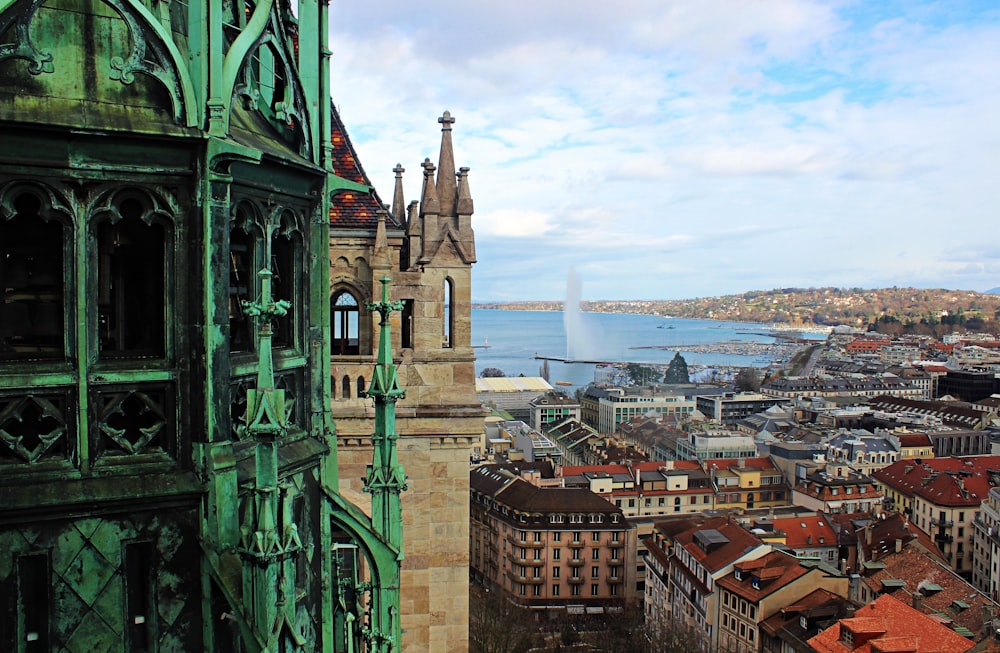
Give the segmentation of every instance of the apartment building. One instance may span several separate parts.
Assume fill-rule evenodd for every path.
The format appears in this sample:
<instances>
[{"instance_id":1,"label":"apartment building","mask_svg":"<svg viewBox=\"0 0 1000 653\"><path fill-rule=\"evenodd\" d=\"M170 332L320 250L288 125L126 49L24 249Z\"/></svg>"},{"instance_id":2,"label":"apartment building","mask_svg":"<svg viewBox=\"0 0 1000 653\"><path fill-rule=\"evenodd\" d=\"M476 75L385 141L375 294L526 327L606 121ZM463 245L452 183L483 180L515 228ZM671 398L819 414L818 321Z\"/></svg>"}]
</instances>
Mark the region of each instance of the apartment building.
<instances>
[{"instance_id":1,"label":"apartment building","mask_svg":"<svg viewBox=\"0 0 1000 653\"><path fill-rule=\"evenodd\" d=\"M629 393L623 388L608 388L597 400L597 430L605 435L617 432L619 425L638 416L689 414L695 411L695 401L680 395L652 393L634 394Z\"/></svg>"},{"instance_id":2,"label":"apartment building","mask_svg":"<svg viewBox=\"0 0 1000 653\"><path fill-rule=\"evenodd\" d=\"M918 465L915 461L899 461L874 474L873 478L890 496L896 509L906 513L915 526L934 539L954 571L971 579L973 568L973 523L991 489L1000 485L1000 456L969 456L957 458L933 458Z\"/></svg>"},{"instance_id":3,"label":"apartment building","mask_svg":"<svg viewBox=\"0 0 1000 653\"><path fill-rule=\"evenodd\" d=\"M474 581L503 591L518 604L542 612L586 611L597 613L635 598L636 530L619 508L586 488L564 487L538 487L497 465L487 465L471 470L470 564Z\"/></svg>"},{"instance_id":4,"label":"apartment building","mask_svg":"<svg viewBox=\"0 0 1000 653\"><path fill-rule=\"evenodd\" d=\"M755 520L751 531L767 543L782 545L792 552L796 557L824 562L833 565L838 564L838 545L837 534L829 520L822 514Z\"/></svg>"},{"instance_id":5,"label":"apartment building","mask_svg":"<svg viewBox=\"0 0 1000 653\"><path fill-rule=\"evenodd\" d=\"M974 516L973 525L972 580L974 586L995 601L1000 600L1000 488L994 487L989 490L987 498L982 502L980 511Z\"/></svg>"},{"instance_id":6,"label":"apartment building","mask_svg":"<svg viewBox=\"0 0 1000 653\"><path fill-rule=\"evenodd\" d=\"M671 618L703 633L709 651L720 651L720 600L717 582L732 573L736 564L760 558L771 551L772 547L762 542L736 522L724 517L714 517L692 525L675 536L669 563L669 590Z\"/></svg>"},{"instance_id":7,"label":"apartment building","mask_svg":"<svg viewBox=\"0 0 1000 653\"><path fill-rule=\"evenodd\" d=\"M820 588L845 597L848 590L848 578L833 567L821 562L802 560L784 551L773 551L758 558L734 563L732 572L717 580L720 597L719 614L719 650L728 653L748 653L761 651L763 635L760 624L780 610Z\"/></svg>"},{"instance_id":8,"label":"apartment building","mask_svg":"<svg viewBox=\"0 0 1000 653\"><path fill-rule=\"evenodd\" d=\"M711 420L729 426L734 426L741 420L750 416L764 411L773 406L787 403L787 401L758 393L754 392L729 392L719 395L699 395L695 397L696 409Z\"/></svg>"},{"instance_id":9,"label":"apartment building","mask_svg":"<svg viewBox=\"0 0 1000 653\"><path fill-rule=\"evenodd\" d=\"M838 620L852 614L858 606L848 599L823 589L817 589L793 603L785 606L760 623L761 649L762 653L810 653L812 649L805 643L810 639L824 630Z\"/></svg>"},{"instance_id":10,"label":"apartment building","mask_svg":"<svg viewBox=\"0 0 1000 653\"><path fill-rule=\"evenodd\" d=\"M782 506L790 504L790 496L788 488L781 473L769 458L755 458L725 459L706 460L702 465L711 478L716 489L714 509L750 509Z\"/></svg>"},{"instance_id":11,"label":"apartment building","mask_svg":"<svg viewBox=\"0 0 1000 653\"><path fill-rule=\"evenodd\" d=\"M831 514L865 512L879 513L882 509L884 496L882 490L875 485L870 477L856 472L850 469L844 469L842 474L832 474L825 471L813 471L806 474L804 479L797 482L792 492L792 504L813 510Z\"/></svg>"},{"instance_id":12,"label":"apartment building","mask_svg":"<svg viewBox=\"0 0 1000 653\"><path fill-rule=\"evenodd\" d=\"M762 385L761 394L781 398L824 397L839 397L862 398L884 396L890 396L919 399L925 395L925 388L895 376L869 375L863 377L841 378L801 377L780 377Z\"/></svg>"},{"instance_id":13,"label":"apartment building","mask_svg":"<svg viewBox=\"0 0 1000 653\"><path fill-rule=\"evenodd\" d=\"M560 423L570 419L579 421L581 417L581 407L579 401L561 392L548 392L537 396L529 401L530 415L529 425L533 428L540 431L551 425Z\"/></svg>"},{"instance_id":14,"label":"apartment building","mask_svg":"<svg viewBox=\"0 0 1000 653\"><path fill-rule=\"evenodd\" d=\"M688 461L667 461L663 462L638 462L629 464L563 467L561 471L566 487L586 487L614 504L629 519L701 512L712 508L714 493L708 474L696 463Z\"/></svg>"}]
</instances>

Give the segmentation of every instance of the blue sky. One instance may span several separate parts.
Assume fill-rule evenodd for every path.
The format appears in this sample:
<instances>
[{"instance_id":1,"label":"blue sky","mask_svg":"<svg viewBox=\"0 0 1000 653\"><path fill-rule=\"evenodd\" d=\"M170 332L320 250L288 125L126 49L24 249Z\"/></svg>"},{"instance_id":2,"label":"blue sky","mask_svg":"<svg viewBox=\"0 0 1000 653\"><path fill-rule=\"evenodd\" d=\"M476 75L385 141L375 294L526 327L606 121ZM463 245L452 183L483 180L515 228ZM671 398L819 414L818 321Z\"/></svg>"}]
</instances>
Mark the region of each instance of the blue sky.
<instances>
[{"instance_id":1,"label":"blue sky","mask_svg":"<svg viewBox=\"0 0 1000 653\"><path fill-rule=\"evenodd\" d=\"M900 285L986 290L1000 283L1000 2L941 1L671 0L550 0L531 4L442 0L430 3L340 0L331 4L332 94L367 171L386 202L391 200L394 164L403 163L407 200L419 199L420 161L437 158L440 113L452 111L457 165L470 167L478 259L473 276L473 300L563 299L571 267L582 277L582 299L678 299L792 286L878 287Z\"/></svg>"}]
</instances>

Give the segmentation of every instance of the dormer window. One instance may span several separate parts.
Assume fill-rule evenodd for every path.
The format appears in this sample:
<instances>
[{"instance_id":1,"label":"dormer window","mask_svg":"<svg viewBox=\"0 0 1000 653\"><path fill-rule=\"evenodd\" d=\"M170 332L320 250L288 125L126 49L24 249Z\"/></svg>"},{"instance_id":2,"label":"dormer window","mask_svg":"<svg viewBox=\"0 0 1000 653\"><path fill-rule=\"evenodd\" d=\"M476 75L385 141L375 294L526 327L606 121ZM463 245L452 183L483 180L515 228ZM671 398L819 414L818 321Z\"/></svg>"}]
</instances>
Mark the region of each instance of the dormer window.
<instances>
[{"instance_id":1,"label":"dormer window","mask_svg":"<svg viewBox=\"0 0 1000 653\"><path fill-rule=\"evenodd\" d=\"M753 589L758 590L760 589L760 578L754 576L751 583L753 588Z\"/></svg>"},{"instance_id":2,"label":"dormer window","mask_svg":"<svg viewBox=\"0 0 1000 653\"><path fill-rule=\"evenodd\" d=\"M735 580L740 581L742 581L742 571L738 568L734 570L734 576Z\"/></svg>"},{"instance_id":3,"label":"dormer window","mask_svg":"<svg viewBox=\"0 0 1000 653\"><path fill-rule=\"evenodd\" d=\"M804 630L808 630L808 622L807 617L803 615L799 617L799 622L800 628Z\"/></svg>"}]
</instances>

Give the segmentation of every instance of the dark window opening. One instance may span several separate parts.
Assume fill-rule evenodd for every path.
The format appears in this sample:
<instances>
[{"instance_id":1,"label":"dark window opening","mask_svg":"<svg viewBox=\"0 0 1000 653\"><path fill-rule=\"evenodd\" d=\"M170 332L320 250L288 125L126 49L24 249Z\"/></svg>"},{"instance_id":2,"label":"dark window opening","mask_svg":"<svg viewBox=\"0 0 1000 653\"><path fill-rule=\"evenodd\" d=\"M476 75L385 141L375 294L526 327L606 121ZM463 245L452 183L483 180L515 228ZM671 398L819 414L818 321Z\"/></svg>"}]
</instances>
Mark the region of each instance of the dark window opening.
<instances>
[{"instance_id":1,"label":"dark window opening","mask_svg":"<svg viewBox=\"0 0 1000 653\"><path fill-rule=\"evenodd\" d=\"M360 353L359 342L359 320L360 316L358 303L354 296L344 290L333 296L331 303L331 328L332 336L331 351L332 355L356 355Z\"/></svg>"},{"instance_id":2,"label":"dark window opening","mask_svg":"<svg viewBox=\"0 0 1000 653\"><path fill-rule=\"evenodd\" d=\"M33 554L19 557L17 571L19 604L22 611L20 623L23 627L17 638L23 643L23 652L28 653L50 651L50 622L49 607L52 603L48 592L51 585L48 554Z\"/></svg>"},{"instance_id":3,"label":"dark window opening","mask_svg":"<svg viewBox=\"0 0 1000 653\"><path fill-rule=\"evenodd\" d=\"M453 312L454 300L454 282L450 279L445 279L444 286L444 302L443 325L443 337L442 346L446 348L450 348L454 346L453 336L454 336L453 322L454 316Z\"/></svg>"},{"instance_id":4,"label":"dark window opening","mask_svg":"<svg viewBox=\"0 0 1000 653\"><path fill-rule=\"evenodd\" d=\"M256 282L255 275L258 267L255 262L255 238L248 224L250 219L244 208L237 208L236 225L230 231L228 311L230 332L230 352L251 352L254 348L253 320L243 313L242 301L253 301L256 296Z\"/></svg>"},{"instance_id":5,"label":"dark window opening","mask_svg":"<svg viewBox=\"0 0 1000 653\"><path fill-rule=\"evenodd\" d=\"M163 356L166 314L164 274L165 241L164 228L160 225L148 224L131 215L115 223L105 222L98 227L98 320L100 357L148 357ZM123 211L130 205L127 200L122 205Z\"/></svg>"},{"instance_id":6,"label":"dark window opening","mask_svg":"<svg viewBox=\"0 0 1000 653\"><path fill-rule=\"evenodd\" d=\"M272 342L275 347L295 347L296 343L296 316L295 311L298 306L296 289L298 285L295 280L299 272L296 262L299 249L297 239L291 235L285 235L276 232L275 236L272 240L271 263L270 269L273 274L272 281L272 297L276 300L286 300L291 303L291 307L286 315L275 321Z\"/></svg>"},{"instance_id":7,"label":"dark window opening","mask_svg":"<svg viewBox=\"0 0 1000 653\"><path fill-rule=\"evenodd\" d=\"M414 303L414 299L404 299L401 314L401 348L413 348L413 331Z\"/></svg>"},{"instance_id":8,"label":"dark window opening","mask_svg":"<svg viewBox=\"0 0 1000 653\"><path fill-rule=\"evenodd\" d=\"M351 382L349 376L345 375L342 379L342 398L349 399L351 396Z\"/></svg>"},{"instance_id":9,"label":"dark window opening","mask_svg":"<svg viewBox=\"0 0 1000 653\"><path fill-rule=\"evenodd\" d=\"M359 398L364 396L365 388L365 378L362 376L357 379L356 385L357 389L357 395Z\"/></svg>"},{"instance_id":10,"label":"dark window opening","mask_svg":"<svg viewBox=\"0 0 1000 653\"><path fill-rule=\"evenodd\" d=\"M15 213L11 219L0 219L0 360L49 360L63 358L65 337L63 276L64 258L63 232L62 225L55 221L45 221L40 215L40 200L31 193L21 193L13 202Z\"/></svg>"},{"instance_id":11,"label":"dark window opening","mask_svg":"<svg viewBox=\"0 0 1000 653\"><path fill-rule=\"evenodd\" d=\"M142 652L150 650L150 643L153 639L152 629L155 624L156 614L154 608L154 584L149 581L154 577L152 547L151 542L133 542L125 545L124 552L126 603L126 627L128 650Z\"/></svg>"}]
</instances>

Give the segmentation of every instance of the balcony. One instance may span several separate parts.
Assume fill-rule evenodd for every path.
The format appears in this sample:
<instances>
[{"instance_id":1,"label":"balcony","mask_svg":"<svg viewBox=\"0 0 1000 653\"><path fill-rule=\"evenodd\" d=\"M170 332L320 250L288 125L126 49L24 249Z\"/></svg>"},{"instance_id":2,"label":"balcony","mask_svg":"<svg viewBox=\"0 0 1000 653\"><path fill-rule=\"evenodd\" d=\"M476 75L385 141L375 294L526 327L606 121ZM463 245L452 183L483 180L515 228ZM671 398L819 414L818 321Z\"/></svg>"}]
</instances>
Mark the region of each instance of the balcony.
<instances>
[{"instance_id":1,"label":"balcony","mask_svg":"<svg viewBox=\"0 0 1000 653\"><path fill-rule=\"evenodd\" d=\"M573 567L584 567L587 561L581 558L579 559L571 559L567 561L568 566Z\"/></svg>"},{"instance_id":2,"label":"balcony","mask_svg":"<svg viewBox=\"0 0 1000 653\"><path fill-rule=\"evenodd\" d=\"M544 584L546 580L544 577L524 576L510 572L508 576L513 582L522 584L537 585Z\"/></svg>"},{"instance_id":3,"label":"balcony","mask_svg":"<svg viewBox=\"0 0 1000 653\"><path fill-rule=\"evenodd\" d=\"M932 524L939 527L945 527L950 528L954 526L954 520L948 520L942 519L938 519L932 520Z\"/></svg>"},{"instance_id":4,"label":"balcony","mask_svg":"<svg viewBox=\"0 0 1000 653\"><path fill-rule=\"evenodd\" d=\"M611 576L606 579L607 583L614 585L624 583L624 576Z\"/></svg>"},{"instance_id":5,"label":"balcony","mask_svg":"<svg viewBox=\"0 0 1000 653\"><path fill-rule=\"evenodd\" d=\"M584 577L570 577L565 580L572 585L577 585L584 584L586 580Z\"/></svg>"},{"instance_id":6,"label":"balcony","mask_svg":"<svg viewBox=\"0 0 1000 653\"><path fill-rule=\"evenodd\" d=\"M571 541L566 544L570 548L583 548L587 545L583 540L578 540L574 541Z\"/></svg>"},{"instance_id":7,"label":"balcony","mask_svg":"<svg viewBox=\"0 0 1000 653\"><path fill-rule=\"evenodd\" d=\"M953 542L953 536L949 534L939 533L934 536L934 541L941 543L949 543Z\"/></svg>"},{"instance_id":8,"label":"balcony","mask_svg":"<svg viewBox=\"0 0 1000 653\"><path fill-rule=\"evenodd\" d=\"M625 544L623 540L613 541L606 543L606 547L613 549L618 549L623 548Z\"/></svg>"},{"instance_id":9,"label":"balcony","mask_svg":"<svg viewBox=\"0 0 1000 653\"><path fill-rule=\"evenodd\" d=\"M615 567L622 566L625 562L624 558L610 558L606 559L607 566Z\"/></svg>"},{"instance_id":10,"label":"balcony","mask_svg":"<svg viewBox=\"0 0 1000 653\"><path fill-rule=\"evenodd\" d=\"M519 540L511 536L507 536L506 539L509 544L514 547L534 548L543 548L547 545L544 541L524 540Z\"/></svg>"}]
</instances>

